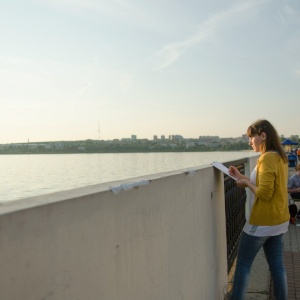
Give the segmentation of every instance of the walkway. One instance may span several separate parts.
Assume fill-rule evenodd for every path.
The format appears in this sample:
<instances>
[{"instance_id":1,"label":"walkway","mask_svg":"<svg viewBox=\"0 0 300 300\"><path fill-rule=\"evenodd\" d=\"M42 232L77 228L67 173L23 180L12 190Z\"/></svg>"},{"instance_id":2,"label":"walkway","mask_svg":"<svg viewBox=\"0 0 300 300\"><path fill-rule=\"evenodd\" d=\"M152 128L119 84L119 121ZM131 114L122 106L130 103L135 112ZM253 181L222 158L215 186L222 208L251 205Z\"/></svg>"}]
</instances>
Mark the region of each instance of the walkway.
<instances>
[{"instance_id":1,"label":"walkway","mask_svg":"<svg viewBox=\"0 0 300 300\"><path fill-rule=\"evenodd\" d=\"M288 233L285 234L284 258L287 273L289 292L289 300L300 299L300 221L295 225L290 224Z\"/></svg>"}]
</instances>

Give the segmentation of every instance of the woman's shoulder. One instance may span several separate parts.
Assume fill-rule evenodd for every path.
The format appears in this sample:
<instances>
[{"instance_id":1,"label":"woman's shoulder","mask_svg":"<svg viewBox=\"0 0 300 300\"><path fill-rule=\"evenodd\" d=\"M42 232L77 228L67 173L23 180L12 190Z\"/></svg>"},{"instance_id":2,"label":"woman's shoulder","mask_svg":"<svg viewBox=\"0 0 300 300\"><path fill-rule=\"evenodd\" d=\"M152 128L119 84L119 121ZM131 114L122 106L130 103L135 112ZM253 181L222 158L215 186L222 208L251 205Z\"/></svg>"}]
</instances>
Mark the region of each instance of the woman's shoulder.
<instances>
[{"instance_id":1,"label":"woman's shoulder","mask_svg":"<svg viewBox=\"0 0 300 300\"><path fill-rule=\"evenodd\" d=\"M280 155L276 152L267 152L265 153L259 157L257 165L261 168L263 166L271 170L275 170L279 168L281 169L287 167L287 163L284 162Z\"/></svg>"},{"instance_id":2,"label":"woman's shoulder","mask_svg":"<svg viewBox=\"0 0 300 300\"><path fill-rule=\"evenodd\" d=\"M280 156L277 152L273 151L269 151L271 152L266 152L259 157L259 161L267 161L280 159Z\"/></svg>"}]
</instances>

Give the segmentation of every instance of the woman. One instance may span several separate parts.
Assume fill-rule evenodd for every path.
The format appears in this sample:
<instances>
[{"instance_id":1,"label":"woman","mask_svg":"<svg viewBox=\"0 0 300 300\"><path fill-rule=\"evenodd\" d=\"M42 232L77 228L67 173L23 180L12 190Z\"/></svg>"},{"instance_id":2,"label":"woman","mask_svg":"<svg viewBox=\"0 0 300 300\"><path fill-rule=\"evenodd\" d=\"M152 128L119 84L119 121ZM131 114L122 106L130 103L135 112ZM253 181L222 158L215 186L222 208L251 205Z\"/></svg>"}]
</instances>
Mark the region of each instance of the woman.
<instances>
[{"instance_id":1,"label":"woman","mask_svg":"<svg viewBox=\"0 0 300 300\"><path fill-rule=\"evenodd\" d=\"M291 197L291 198L295 199L299 199L300 201L300 164L298 164L295 168L296 172L297 173L293 175L289 178L288 183L288 193L290 193Z\"/></svg>"},{"instance_id":2,"label":"woman","mask_svg":"<svg viewBox=\"0 0 300 300\"><path fill-rule=\"evenodd\" d=\"M249 178L241 174L236 167L231 166L228 173L237 178L236 183L239 188L250 188L249 207L250 217L247 217L240 240L239 245L234 281L231 298L233 300L241 300L245 299L251 266L255 257L259 250L263 247L264 251L271 273L274 285L274 293L275 299L286 300L288 292L286 272L283 262L283 235L288 229L289 224L288 197L286 185L288 178L288 164L287 157L282 148L278 134L272 124L266 120L258 120L248 128L247 133L249 140L249 144L255 152L261 153L256 166Z\"/></svg>"}]
</instances>

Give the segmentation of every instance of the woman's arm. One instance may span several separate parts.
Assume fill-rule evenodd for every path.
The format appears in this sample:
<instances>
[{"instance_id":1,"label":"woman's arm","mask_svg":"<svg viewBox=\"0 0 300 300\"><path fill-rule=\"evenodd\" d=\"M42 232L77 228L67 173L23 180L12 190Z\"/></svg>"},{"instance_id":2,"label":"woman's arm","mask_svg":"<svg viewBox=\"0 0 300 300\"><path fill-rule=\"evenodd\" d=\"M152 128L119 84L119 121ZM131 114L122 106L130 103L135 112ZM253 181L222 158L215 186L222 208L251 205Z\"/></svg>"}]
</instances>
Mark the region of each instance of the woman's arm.
<instances>
[{"instance_id":1,"label":"woman's arm","mask_svg":"<svg viewBox=\"0 0 300 300\"><path fill-rule=\"evenodd\" d=\"M236 185L241 188L245 188L248 187L255 195L257 188L258 190L258 187L250 182L248 179L239 179L236 181Z\"/></svg>"}]
</instances>

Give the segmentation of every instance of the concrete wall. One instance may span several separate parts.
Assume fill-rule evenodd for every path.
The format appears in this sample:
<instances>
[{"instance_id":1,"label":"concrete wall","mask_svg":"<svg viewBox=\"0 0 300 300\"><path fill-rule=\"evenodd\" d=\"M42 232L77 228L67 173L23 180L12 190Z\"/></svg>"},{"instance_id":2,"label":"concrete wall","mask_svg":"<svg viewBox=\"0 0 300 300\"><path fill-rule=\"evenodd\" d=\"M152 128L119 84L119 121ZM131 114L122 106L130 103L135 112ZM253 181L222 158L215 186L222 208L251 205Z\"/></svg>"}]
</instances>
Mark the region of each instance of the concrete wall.
<instances>
[{"instance_id":1,"label":"concrete wall","mask_svg":"<svg viewBox=\"0 0 300 300\"><path fill-rule=\"evenodd\" d=\"M183 170L117 182L91 186L83 188L9 202L0 206L0 299L8 300L176 300L223 299L227 284L226 237L223 174L208 165L189 172Z\"/></svg>"}]
</instances>

